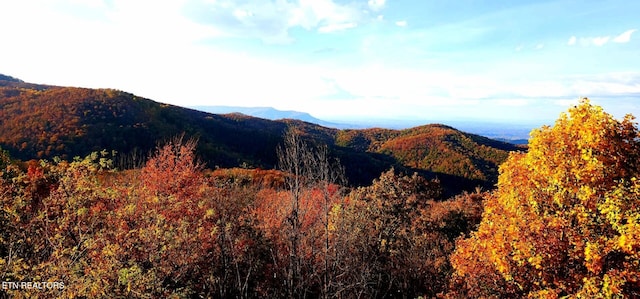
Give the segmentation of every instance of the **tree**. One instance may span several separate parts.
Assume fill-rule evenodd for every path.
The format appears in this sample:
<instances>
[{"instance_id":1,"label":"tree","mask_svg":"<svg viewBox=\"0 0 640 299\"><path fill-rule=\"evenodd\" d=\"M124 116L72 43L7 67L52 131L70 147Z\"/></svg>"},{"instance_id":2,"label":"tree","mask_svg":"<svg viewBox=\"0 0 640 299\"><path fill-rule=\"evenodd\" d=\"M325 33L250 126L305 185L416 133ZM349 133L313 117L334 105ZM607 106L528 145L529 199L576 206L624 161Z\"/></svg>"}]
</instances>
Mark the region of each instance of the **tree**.
<instances>
[{"instance_id":1,"label":"tree","mask_svg":"<svg viewBox=\"0 0 640 299\"><path fill-rule=\"evenodd\" d=\"M94 271L90 257L100 251L96 235L107 226L105 214L112 200L102 187L97 176L111 166L106 152L92 154L84 159L76 158L71 163L57 159L53 162L44 161L27 163L27 173L14 170L11 182L3 181L0 190L1 215L6 217L2 229L6 233L0 240L7 251L0 249L3 279L11 281L40 280L56 281L66 284L65 289L45 290L47 296L66 297L74 297L84 295L95 297L107 288L101 281L101 273Z\"/></svg>"},{"instance_id":2,"label":"tree","mask_svg":"<svg viewBox=\"0 0 640 299\"><path fill-rule=\"evenodd\" d=\"M440 197L441 189L437 181L429 181L416 174L411 176L399 175L392 169L381 174L371 186L358 188L351 192L340 206L334 206L331 215L331 226L337 265L335 273L340 279L335 281L335 294L339 297L356 297L379 298L407 297L411 298L422 296L434 297L444 289L451 270L447 260L448 255L453 249L453 239L471 230L479 218L481 195L466 195L446 201L434 201Z\"/></svg>"},{"instance_id":3,"label":"tree","mask_svg":"<svg viewBox=\"0 0 640 299\"><path fill-rule=\"evenodd\" d=\"M339 196L339 187L335 184L344 182L344 171L338 161L332 161L329 156L329 151L326 145L314 146L302 140L301 135L296 127L291 127L286 133L284 139L284 145L278 149L279 167L286 173L285 186L289 197L283 202L288 205L285 221L287 228L286 232L288 240L287 249L289 256L286 285L289 297L303 297L308 293L321 293L328 296L331 276L329 272L329 222L328 217L330 208ZM321 251L315 247L320 247L324 257L320 261L309 258L316 251ZM320 283L316 282L319 277Z\"/></svg>"},{"instance_id":4,"label":"tree","mask_svg":"<svg viewBox=\"0 0 640 299\"><path fill-rule=\"evenodd\" d=\"M599 297L637 297L640 293L640 254L640 184L638 180L640 157L640 140L637 128L630 115L619 121L584 99L579 105L562 114L553 127L544 127L532 133L528 153L513 153L501 167L497 191L486 201L483 217L478 229L470 238L458 241L456 250L451 259L457 275L461 294L468 297L504 296L527 296L552 298L565 296L590 298Z\"/></svg>"}]
</instances>

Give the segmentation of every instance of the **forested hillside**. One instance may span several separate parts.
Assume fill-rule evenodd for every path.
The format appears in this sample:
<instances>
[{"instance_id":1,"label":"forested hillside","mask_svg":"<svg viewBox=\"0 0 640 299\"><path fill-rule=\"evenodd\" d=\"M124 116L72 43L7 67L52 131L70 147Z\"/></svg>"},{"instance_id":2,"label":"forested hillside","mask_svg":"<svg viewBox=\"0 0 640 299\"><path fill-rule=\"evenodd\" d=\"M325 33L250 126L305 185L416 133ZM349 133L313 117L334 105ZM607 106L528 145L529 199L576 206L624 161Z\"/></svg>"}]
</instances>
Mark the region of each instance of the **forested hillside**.
<instances>
[{"instance_id":1,"label":"forested hillside","mask_svg":"<svg viewBox=\"0 0 640 299\"><path fill-rule=\"evenodd\" d=\"M371 152L389 155L404 165L417 170L425 170L431 173L436 174L445 179L462 178L472 181L481 186L492 188L485 182L496 182L498 166L506 159L508 152L527 149L480 136L461 132L451 127L443 125L427 125L403 130L375 129L351 130L345 130L338 132L336 139L337 144L361 151Z\"/></svg>"},{"instance_id":2,"label":"forested hillside","mask_svg":"<svg viewBox=\"0 0 640 299\"><path fill-rule=\"evenodd\" d=\"M59 157L66 160L103 150L115 151L119 154L113 160L120 169L139 164L157 144L178 136L198 139L196 154L209 168L241 167L271 169L277 167L276 150L288 128L296 127L301 136L313 144L327 144L332 154L340 159L346 170L347 178L351 185L367 185L381 173L393 167L408 172L416 171L426 178L440 180L448 196L480 186L489 190L496 182L498 165L506 158L508 152L521 149L508 144L461 132L447 126L431 125L405 130L372 129L366 130L336 130L296 120L273 121L236 114L217 115L159 103L117 90L61 87L30 84L4 75L0 80L0 146L10 152L13 157L25 160Z\"/></svg>"},{"instance_id":3,"label":"forested hillside","mask_svg":"<svg viewBox=\"0 0 640 299\"><path fill-rule=\"evenodd\" d=\"M278 170L235 168L208 169L196 158L196 140L174 138L157 147L139 169L117 170L108 151L69 161L61 160L24 162L12 159L6 151L0 152L0 272L3 282L38 282L43 288L5 288L1 294L16 297L110 298L418 298L637 298L640 294L640 182L640 134L631 116L619 121L586 100L559 118L555 125L534 131L528 152L512 152L500 168L496 191L465 193L443 200L439 181L389 169L367 186L349 187L344 185L344 168L330 153L327 145L312 143L304 137L310 130L288 129L277 151ZM427 128L418 128L415 132L367 131L369 137L361 136L359 151L383 149L385 143L374 145L377 140L395 140L386 135L423 133ZM451 129L435 125L438 133Z\"/></svg>"}]
</instances>

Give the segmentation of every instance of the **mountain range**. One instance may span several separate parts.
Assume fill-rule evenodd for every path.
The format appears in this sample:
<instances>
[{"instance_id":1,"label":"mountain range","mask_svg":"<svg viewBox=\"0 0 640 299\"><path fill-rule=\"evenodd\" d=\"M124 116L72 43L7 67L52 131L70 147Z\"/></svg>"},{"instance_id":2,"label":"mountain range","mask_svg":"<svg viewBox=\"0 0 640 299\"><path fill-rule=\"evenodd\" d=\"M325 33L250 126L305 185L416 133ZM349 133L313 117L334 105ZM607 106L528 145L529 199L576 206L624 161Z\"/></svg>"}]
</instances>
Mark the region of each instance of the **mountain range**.
<instances>
[{"instance_id":1,"label":"mountain range","mask_svg":"<svg viewBox=\"0 0 640 299\"><path fill-rule=\"evenodd\" d=\"M330 128L345 129L386 128L397 129L401 130L421 125L429 121L423 120L395 118L397 119L355 119L347 117L334 121L328 121L317 118L308 113L304 112L288 110L279 110L272 107L253 107L231 106L191 106L190 108L201 111L219 114L241 113L250 116L272 120L291 119L295 119L316 124ZM543 124L521 123L508 123L504 122L500 123L476 120L447 120L442 122L467 132L510 143L520 145L525 145L528 143L529 133L533 128L541 126Z\"/></svg>"},{"instance_id":2,"label":"mountain range","mask_svg":"<svg viewBox=\"0 0 640 299\"><path fill-rule=\"evenodd\" d=\"M217 114L157 102L122 91L110 89L93 89L55 86L27 83L15 78L2 75L0 79L0 146L17 159L49 159L55 156L68 159L104 149L118 151L117 161L122 161L147 154L160 143L181 135L198 140L198 155L209 168L248 167L268 169L277 167L277 147L282 144L284 132L293 125L303 132L302 137L310 143L328 144L332 155L338 158L345 168L349 184L357 186L369 184L384 171L392 167L405 172L417 172L425 177L439 179L446 193L453 194L478 187L492 188L497 181L498 167L506 158L509 152L524 149L515 145L460 131L452 127L439 124L426 125L400 130L374 128L368 129L336 129L293 118L271 120L237 113Z\"/></svg>"},{"instance_id":3,"label":"mountain range","mask_svg":"<svg viewBox=\"0 0 640 299\"><path fill-rule=\"evenodd\" d=\"M359 126L346 124L331 122L319 119L306 112L295 111L291 110L281 110L270 107L254 107L226 106L216 105L214 106L196 106L188 107L200 111L218 114L222 114L239 113L255 117L272 120L290 119L294 119L316 124L327 127L332 128L344 129L357 127Z\"/></svg>"}]
</instances>

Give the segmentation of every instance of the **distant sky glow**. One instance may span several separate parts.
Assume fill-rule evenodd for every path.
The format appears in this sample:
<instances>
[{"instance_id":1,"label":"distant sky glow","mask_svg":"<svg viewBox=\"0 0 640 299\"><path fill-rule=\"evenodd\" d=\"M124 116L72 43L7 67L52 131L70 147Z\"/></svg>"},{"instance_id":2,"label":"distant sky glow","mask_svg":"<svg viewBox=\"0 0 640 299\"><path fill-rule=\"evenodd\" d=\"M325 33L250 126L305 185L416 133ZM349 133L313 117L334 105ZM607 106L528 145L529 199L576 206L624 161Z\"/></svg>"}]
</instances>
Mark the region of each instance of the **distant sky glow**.
<instances>
[{"instance_id":1,"label":"distant sky glow","mask_svg":"<svg viewBox=\"0 0 640 299\"><path fill-rule=\"evenodd\" d=\"M624 0L597 1L553 0L549 1L433 0L339 0L178 0L166 1L134 0L22 0L0 2L0 25L3 35L0 51L0 72L30 82L56 85L119 89L158 101L184 106L206 105L269 106L279 109L304 111L324 119L370 118L444 120L479 120L535 122L553 120L581 97L588 97L618 118L628 112L640 117L640 2Z\"/></svg>"}]
</instances>

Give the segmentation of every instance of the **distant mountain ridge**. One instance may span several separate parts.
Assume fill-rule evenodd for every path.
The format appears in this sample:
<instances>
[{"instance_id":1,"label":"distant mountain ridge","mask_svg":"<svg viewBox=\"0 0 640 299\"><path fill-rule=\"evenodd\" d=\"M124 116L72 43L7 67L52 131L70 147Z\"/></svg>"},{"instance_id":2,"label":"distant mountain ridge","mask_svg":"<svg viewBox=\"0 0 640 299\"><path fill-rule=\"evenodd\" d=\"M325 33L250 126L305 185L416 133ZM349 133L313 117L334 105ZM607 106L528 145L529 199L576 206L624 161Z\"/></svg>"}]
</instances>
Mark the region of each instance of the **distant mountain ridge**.
<instances>
[{"instance_id":1,"label":"distant mountain ridge","mask_svg":"<svg viewBox=\"0 0 640 299\"><path fill-rule=\"evenodd\" d=\"M290 118L275 121L239 114L214 114L157 102L117 90L62 87L27 83L13 80L0 80L0 146L18 159L47 159L57 156L68 159L104 149L118 151L122 158L133 152L146 156L158 143L179 135L198 139L197 155L211 168L220 167L224 168L241 166L267 169L277 167L277 147L282 144L284 133L293 125L310 144L327 144L333 156L337 157L345 167L348 180L353 185L367 185L382 172L392 167L405 172L417 172L426 178L439 178L447 194L454 194L463 190L471 190L477 186L492 188L496 182L498 165L507 158L508 152L523 149L510 144L463 132L444 125L426 125L403 130L381 129L360 129L340 130Z\"/></svg>"},{"instance_id":2,"label":"distant mountain ridge","mask_svg":"<svg viewBox=\"0 0 640 299\"><path fill-rule=\"evenodd\" d=\"M395 120L387 119L377 119L373 118L366 121L359 119L355 119L340 121L327 121L317 118L306 112L295 111L289 110L285 111L276 109L271 107L252 107L230 106L191 106L190 108L201 111L219 114L224 114L239 113L250 116L272 120L291 119L295 119L316 124L330 128L343 129L353 129L384 128L400 130L419 126L427 122L414 119L399 119ZM493 139L517 145L526 145L528 142L529 133L533 128L538 126L524 124L502 123L497 123L482 121L465 121L438 121L455 127L464 131L483 136Z\"/></svg>"},{"instance_id":3,"label":"distant mountain ridge","mask_svg":"<svg viewBox=\"0 0 640 299\"><path fill-rule=\"evenodd\" d=\"M343 129L344 128L353 128L353 125L343 124L326 121L319 119L306 112L295 111L291 110L279 110L272 107L251 107L233 106L215 105L213 106L190 106L189 108L205 112L220 114L241 113L250 116L272 120L291 119L295 119L331 128Z\"/></svg>"},{"instance_id":4,"label":"distant mountain ridge","mask_svg":"<svg viewBox=\"0 0 640 299\"><path fill-rule=\"evenodd\" d=\"M14 82L18 83L22 83L25 82L21 80L13 77L1 74L0 75L0 81Z\"/></svg>"}]
</instances>

